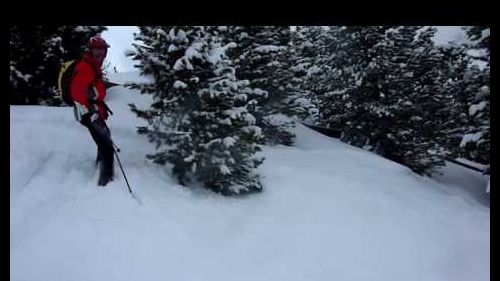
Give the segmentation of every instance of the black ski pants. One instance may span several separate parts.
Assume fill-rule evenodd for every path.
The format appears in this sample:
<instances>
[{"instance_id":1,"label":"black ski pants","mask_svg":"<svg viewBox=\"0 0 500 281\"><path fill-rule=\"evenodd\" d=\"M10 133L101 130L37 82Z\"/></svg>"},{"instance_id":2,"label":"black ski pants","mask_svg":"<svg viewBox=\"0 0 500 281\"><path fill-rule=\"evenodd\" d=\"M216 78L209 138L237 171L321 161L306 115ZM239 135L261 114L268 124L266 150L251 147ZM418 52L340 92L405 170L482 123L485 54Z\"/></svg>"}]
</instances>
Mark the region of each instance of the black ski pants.
<instances>
[{"instance_id":1,"label":"black ski pants","mask_svg":"<svg viewBox=\"0 0 500 281\"><path fill-rule=\"evenodd\" d=\"M111 139L111 133L104 120L98 119L94 121L81 122L83 123L81 124L88 128L89 131L98 148L97 161L101 161L100 170L99 181L99 185L104 185L108 182L113 179L114 175L114 148L113 143Z\"/></svg>"}]
</instances>

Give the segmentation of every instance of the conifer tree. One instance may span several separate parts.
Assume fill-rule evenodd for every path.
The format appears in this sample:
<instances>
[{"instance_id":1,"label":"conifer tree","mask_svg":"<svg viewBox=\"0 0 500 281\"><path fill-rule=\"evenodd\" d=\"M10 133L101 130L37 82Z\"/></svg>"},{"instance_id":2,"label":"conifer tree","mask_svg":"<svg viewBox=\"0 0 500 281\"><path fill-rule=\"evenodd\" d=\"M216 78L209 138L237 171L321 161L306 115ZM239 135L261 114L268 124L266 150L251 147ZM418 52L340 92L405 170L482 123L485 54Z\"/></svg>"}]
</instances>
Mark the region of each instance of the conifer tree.
<instances>
[{"instance_id":1,"label":"conifer tree","mask_svg":"<svg viewBox=\"0 0 500 281\"><path fill-rule=\"evenodd\" d=\"M147 156L158 164L171 163L173 173L182 185L193 178L203 183L206 188L227 195L258 191L262 189L259 177L255 170L263 161L263 157L255 155L261 149L257 143L262 137L261 129L256 125L255 109L258 104L254 98L263 92L250 88L248 81L237 79L235 69L225 53L229 49L235 47L234 43L225 42L220 27L182 26L162 26L160 27L140 27L140 33L135 35L137 42L133 58L141 63L138 66L142 75L151 75L154 82L141 84L131 84L132 88L140 89L141 93L152 95L154 101L149 109L140 109L131 104L132 109L138 116L147 120L149 126L139 128L139 133L147 135L150 141L156 144L157 152Z\"/></svg>"}]
</instances>

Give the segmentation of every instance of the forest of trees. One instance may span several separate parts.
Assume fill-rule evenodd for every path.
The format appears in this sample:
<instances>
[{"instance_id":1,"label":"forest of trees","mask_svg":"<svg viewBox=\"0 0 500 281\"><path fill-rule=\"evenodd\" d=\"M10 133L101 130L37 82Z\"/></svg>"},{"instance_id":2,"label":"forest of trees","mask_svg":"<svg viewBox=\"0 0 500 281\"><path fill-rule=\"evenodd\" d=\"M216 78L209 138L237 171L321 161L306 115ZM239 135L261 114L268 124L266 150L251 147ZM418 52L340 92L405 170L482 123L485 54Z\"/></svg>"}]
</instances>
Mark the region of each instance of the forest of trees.
<instances>
[{"instance_id":1,"label":"forest of trees","mask_svg":"<svg viewBox=\"0 0 500 281\"><path fill-rule=\"evenodd\" d=\"M60 68L63 62L79 58L85 45L90 37L99 34L107 29L105 26L10 26L10 45L9 49L10 71L10 94L9 96L10 104L33 104L60 105L61 101L57 95L57 81Z\"/></svg>"},{"instance_id":2,"label":"forest of trees","mask_svg":"<svg viewBox=\"0 0 500 281\"><path fill-rule=\"evenodd\" d=\"M153 77L152 82L128 85L144 94L152 95L154 102L149 109L130 108L140 117L147 120L149 125L138 130L157 146L157 152L147 157L160 164L170 163L180 183L185 184L192 180L200 181L208 188L224 194L235 194L259 191L262 187L256 168L265 160L260 153L261 145L293 145L295 137L293 131L295 122L300 121L342 131L341 140L371 151L408 167L418 174L429 175L444 164L444 157L460 157L486 165L490 164L490 40L489 27L462 27L467 36L465 42L436 45L433 39L437 28L428 26L296 26L293 30L288 26L143 26L135 36L134 50L128 54L136 61L141 74ZM57 73L61 62L77 55L87 38L102 31L106 27L10 27L10 104L58 104L54 100Z\"/></svg>"}]
</instances>

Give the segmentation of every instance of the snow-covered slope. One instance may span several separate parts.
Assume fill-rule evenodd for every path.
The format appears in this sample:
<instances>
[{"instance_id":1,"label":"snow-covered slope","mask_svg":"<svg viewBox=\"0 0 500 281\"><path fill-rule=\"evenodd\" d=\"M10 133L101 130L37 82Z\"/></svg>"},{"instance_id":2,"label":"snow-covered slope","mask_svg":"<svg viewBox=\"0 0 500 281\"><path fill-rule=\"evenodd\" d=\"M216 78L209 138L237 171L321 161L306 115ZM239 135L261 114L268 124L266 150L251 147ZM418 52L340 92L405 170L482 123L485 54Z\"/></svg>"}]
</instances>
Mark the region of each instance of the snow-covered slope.
<instances>
[{"instance_id":1,"label":"snow-covered slope","mask_svg":"<svg viewBox=\"0 0 500 281\"><path fill-rule=\"evenodd\" d=\"M167 169L148 162L143 156L155 149L144 137L137 135L135 127L142 124L128 109L127 103L133 102L145 107L149 98L118 86L109 89L108 102L114 113L109 123L115 141L122 149L120 156L132 188L142 200L142 206L131 198L121 176L105 188L97 187L97 172L94 166L96 147L83 127L75 123L71 109L33 106L10 106L10 177L10 238L10 264L11 280L83 281L102 280L325 280L419 280L489 280L490 256L490 213L487 207L463 196L454 196L449 178L442 183L415 175L406 168L370 153L319 134L301 125L297 127L297 147L264 147L266 161L260 168L265 188L263 193L237 198L226 198L200 188L186 188L178 185Z\"/></svg>"}]
</instances>

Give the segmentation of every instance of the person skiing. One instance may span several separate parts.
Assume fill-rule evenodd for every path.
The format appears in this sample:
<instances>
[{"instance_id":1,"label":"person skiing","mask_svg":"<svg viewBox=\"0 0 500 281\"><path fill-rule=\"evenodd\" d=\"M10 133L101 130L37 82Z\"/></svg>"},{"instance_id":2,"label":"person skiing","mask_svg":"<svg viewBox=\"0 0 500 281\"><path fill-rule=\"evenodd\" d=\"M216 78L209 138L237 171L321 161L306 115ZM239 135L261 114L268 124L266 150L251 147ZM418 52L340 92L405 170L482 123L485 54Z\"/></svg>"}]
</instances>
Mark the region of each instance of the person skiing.
<instances>
[{"instance_id":1,"label":"person skiing","mask_svg":"<svg viewBox=\"0 0 500 281\"><path fill-rule=\"evenodd\" d=\"M97 154L96 165L100 164L100 170L98 184L100 186L105 186L109 181L113 180L114 174L114 148L110 131L106 123L109 108L104 102L106 95L106 90L102 75L102 65L107 53L108 43L98 35L90 38L86 46L82 59L76 64L70 87L70 93L74 103L74 111L76 120L88 129L98 148Z\"/></svg>"}]
</instances>

